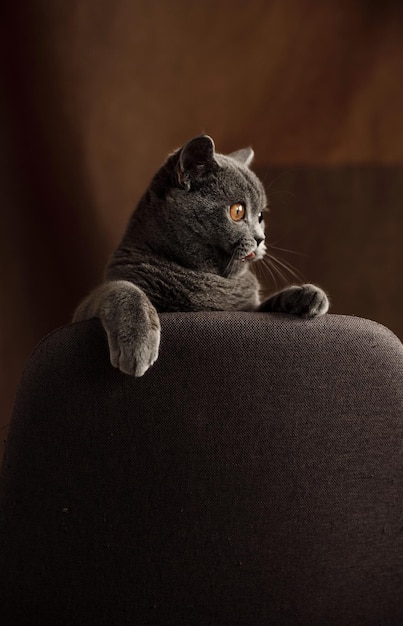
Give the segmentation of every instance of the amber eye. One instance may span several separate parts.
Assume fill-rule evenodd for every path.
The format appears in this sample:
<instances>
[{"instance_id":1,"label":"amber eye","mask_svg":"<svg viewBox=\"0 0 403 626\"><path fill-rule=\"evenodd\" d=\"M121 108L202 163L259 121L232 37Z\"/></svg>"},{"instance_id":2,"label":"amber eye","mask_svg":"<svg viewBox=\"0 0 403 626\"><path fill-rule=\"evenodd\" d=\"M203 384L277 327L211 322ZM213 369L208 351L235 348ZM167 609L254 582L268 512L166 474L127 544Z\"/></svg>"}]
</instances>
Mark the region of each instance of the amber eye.
<instances>
[{"instance_id":1,"label":"amber eye","mask_svg":"<svg viewBox=\"0 0 403 626\"><path fill-rule=\"evenodd\" d=\"M243 204L239 203L234 203L230 208L230 215L233 220L237 222L243 219L245 215L245 208Z\"/></svg>"}]
</instances>

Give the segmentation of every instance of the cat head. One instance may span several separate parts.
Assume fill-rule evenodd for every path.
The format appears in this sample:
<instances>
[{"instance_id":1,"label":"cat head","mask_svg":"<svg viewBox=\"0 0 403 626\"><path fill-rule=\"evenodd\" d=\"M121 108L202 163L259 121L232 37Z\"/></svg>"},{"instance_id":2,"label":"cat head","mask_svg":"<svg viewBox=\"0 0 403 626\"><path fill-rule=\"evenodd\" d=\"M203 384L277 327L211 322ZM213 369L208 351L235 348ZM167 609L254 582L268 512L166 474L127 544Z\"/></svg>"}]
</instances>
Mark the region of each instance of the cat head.
<instances>
[{"instance_id":1,"label":"cat head","mask_svg":"<svg viewBox=\"0 0 403 626\"><path fill-rule=\"evenodd\" d=\"M265 254L263 213L267 204L263 185L249 167L254 155L252 148L241 149L228 155L217 154L212 138L204 134L193 139L171 155L154 179L151 189L161 205L159 218L163 224L164 241L160 242L166 251L172 243L177 257L181 263L226 275L245 270L242 266L246 261L260 260Z\"/></svg>"}]
</instances>

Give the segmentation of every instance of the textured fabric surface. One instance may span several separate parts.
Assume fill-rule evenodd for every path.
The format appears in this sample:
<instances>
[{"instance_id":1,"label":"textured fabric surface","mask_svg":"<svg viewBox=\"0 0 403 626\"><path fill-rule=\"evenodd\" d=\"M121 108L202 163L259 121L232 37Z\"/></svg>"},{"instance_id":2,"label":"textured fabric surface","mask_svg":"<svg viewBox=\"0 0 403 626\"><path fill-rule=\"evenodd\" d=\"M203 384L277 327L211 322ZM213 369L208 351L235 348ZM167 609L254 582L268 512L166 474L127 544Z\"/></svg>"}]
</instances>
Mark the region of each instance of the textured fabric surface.
<instances>
[{"instance_id":1,"label":"textured fabric surface","mask_svg":"<svg viewBox=\"0 0 403 626\"><path fill-rule=\"evenodd\" d=\"M365 319L328 315L310 322L269 314L162 314L162 339L160 359L142 379L133 379L114 370L109 364L106 339L98 321L93 320L61 328L41 342L28 362L18 394L2 472L1 493L0 622L7 625L42 624L140 624L261 625L274 624L397 625L403 623L403 346L389 330Z\"/></svg>"}]
</instances>

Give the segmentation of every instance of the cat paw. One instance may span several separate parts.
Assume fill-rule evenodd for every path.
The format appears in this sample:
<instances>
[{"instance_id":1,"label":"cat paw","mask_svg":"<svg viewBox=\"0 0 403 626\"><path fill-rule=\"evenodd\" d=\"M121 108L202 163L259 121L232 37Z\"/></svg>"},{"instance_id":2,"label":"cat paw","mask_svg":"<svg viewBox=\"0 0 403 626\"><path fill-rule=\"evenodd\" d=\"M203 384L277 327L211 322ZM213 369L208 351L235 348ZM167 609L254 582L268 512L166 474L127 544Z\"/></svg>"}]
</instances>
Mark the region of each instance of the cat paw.
<instances>
[{"instance_id":1,"label":"cat paw","mask_svg":"<svg viewBox=\"0 0 403 626\"><path fill-rule=\"evenodd\" d=\"M325 314L329 308L329 301L325 292L320 288L312 284L306 284L296 288L297 290L294 296L296 299L292 313L301 317L310 318Z\"/></svg>"},{"instance_id":2,"label":"cat paw","mask_svg":"<svg viewBox=\"0 0 403 626\"><path fill-rule=\"evenodd\" d=\"M143 292L135 286L125 281L117 281L105 285L99 316L101 319L108 338L110 357L111 364L126 374L138 377L143 376L148 369L154 364L158 357L160 340L160 321L156 310Z\"/></svg>"},{"instance_id":3,"label":"cat paw","mask_svg":"<svg viewBox=\"0 0 403 626\"><path fill-rule=\"evenodd\" d=\"M137 377L142 377L158 358L160 339L160 327L158 318L151 315L146 318L142 319L141 324L134 326L127 326L113 330L107 329L111 364L123 373Z\"/></svg>"},{"instance_id":4,"label":"cat paw","mask_svg":"<svg viewBox=\"0 0 403 626\"><path fill-rule=\"evenodd\" d=\"M262 311L280 312L298 316L304 318L311 318L325 314L329 308L329 301L325 292L320 288L312 284L305 284L303 285L290 287L276 294L264 302L258 309Z\"/></svg>"}]
</instances>

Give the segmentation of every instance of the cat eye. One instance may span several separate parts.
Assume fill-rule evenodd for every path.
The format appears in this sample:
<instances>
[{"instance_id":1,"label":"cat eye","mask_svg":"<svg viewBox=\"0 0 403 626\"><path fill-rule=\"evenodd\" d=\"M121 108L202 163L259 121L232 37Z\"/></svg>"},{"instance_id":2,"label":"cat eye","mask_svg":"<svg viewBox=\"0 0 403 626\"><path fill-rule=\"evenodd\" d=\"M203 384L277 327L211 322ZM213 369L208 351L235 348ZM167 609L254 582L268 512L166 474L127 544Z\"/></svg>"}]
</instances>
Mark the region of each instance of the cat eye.
<instances>
[{"instance_id":1,"label":"cat eye","mask_svg":"<svg viewBox=\"0 0 403 626\"><path fill-rule=\"evenodd\" d=\"M263 211L259 212L258 217L258 221L260 224L263 220L263 212L261 212Z\"/></svg>"},{"instance_id":2,"label":"cat eye","mask_svg":"<svg viewBox=\"0 0 403 626\"><path fill-rule=\"evenodd\" d=\"M230 215L233 221L237 222L243 219L245 215L245 206L240 203L236 203L230 206Z\"/></svg>"}]
</instances>

